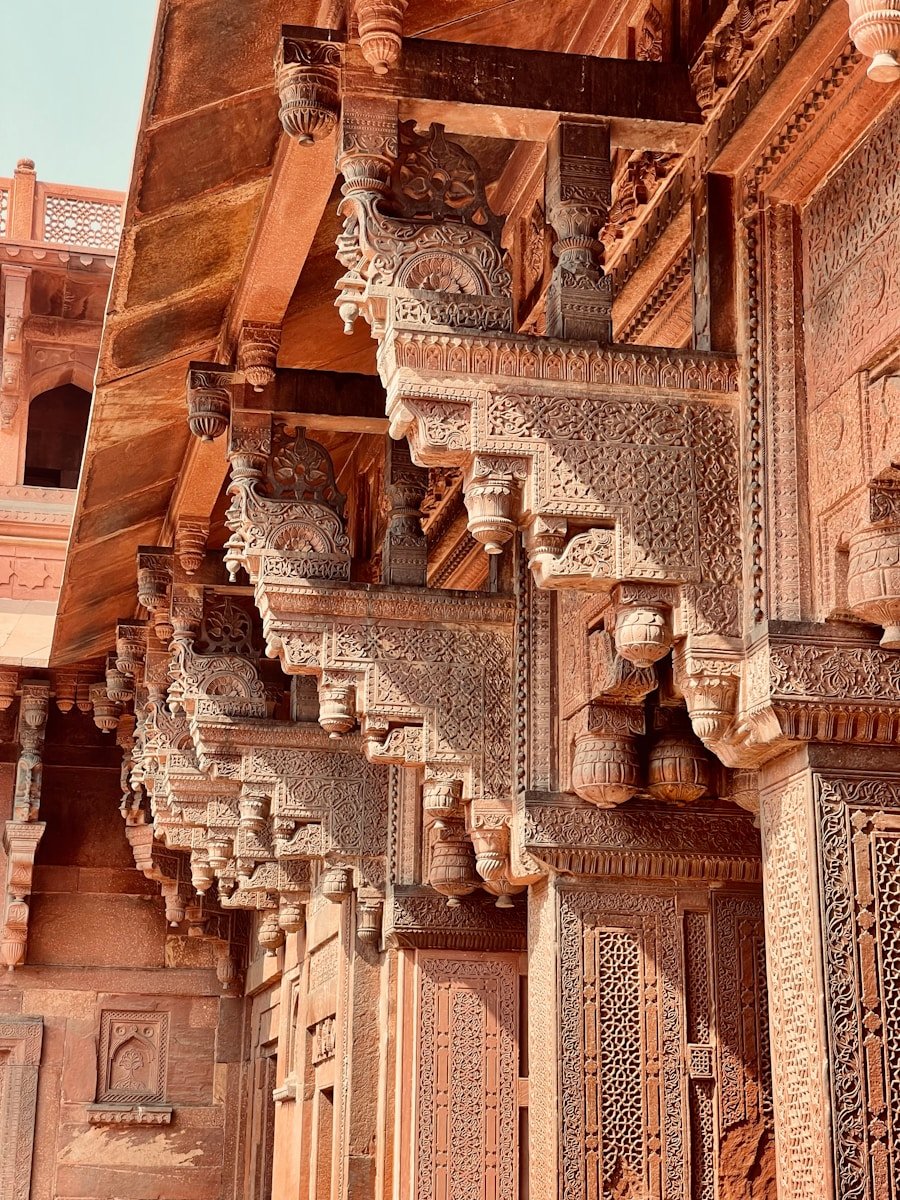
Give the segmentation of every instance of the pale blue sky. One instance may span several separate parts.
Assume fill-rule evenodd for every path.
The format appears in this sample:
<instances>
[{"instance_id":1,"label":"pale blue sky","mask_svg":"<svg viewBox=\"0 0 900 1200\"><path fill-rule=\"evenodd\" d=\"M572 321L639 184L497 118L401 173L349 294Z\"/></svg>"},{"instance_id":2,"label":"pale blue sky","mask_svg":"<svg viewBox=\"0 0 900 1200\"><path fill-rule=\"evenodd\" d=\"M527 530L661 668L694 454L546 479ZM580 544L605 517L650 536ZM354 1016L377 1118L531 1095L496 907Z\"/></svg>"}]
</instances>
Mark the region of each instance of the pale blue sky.
<instances>
[{"instance_id":1,"label":"pale blue sky","mask_svg":"<svg viewBox=\"0 0 900 1200\"><path fill-rule=\"evenodd\" d=\"M130 183L130 168L146 76L158 0L0 0L0 35L3 39L0 72L0 176L11 176L17 159L34 158L40 180L125 191Z\"/></svg>"}]
</instances>

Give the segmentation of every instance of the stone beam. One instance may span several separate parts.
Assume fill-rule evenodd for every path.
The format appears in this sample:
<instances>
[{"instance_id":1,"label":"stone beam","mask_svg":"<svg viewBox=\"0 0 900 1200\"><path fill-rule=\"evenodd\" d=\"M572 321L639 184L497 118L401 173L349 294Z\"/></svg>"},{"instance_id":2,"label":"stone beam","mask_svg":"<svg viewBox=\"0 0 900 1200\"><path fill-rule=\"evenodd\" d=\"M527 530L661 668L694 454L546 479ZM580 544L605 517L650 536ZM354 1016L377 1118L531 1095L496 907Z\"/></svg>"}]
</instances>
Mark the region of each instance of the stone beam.
<instances>
[{"instance_id":1,"label":"stone beam","mask_svg":"<svg viewBox=\"0 0 900 1200\"><path fill-rule=\"evenodd\" d=\"M335 176L333 138L318 139L313 147L301 147L291 139L283 138L277 154L272 177L242 272L223 326L221 356L228 359L235 350L242 325L248 321L281 324L332 192Z\"/></svg>"},{"instance_id":2,"label":"stone beam","mask_svg":"<svg viewBox=\"0 0 900 1200\"><path fill-rule=\"evenodd\" d=\"M425 125L438 120L457 133L545 142L561 114L608 118L613 143L633 148L673 150L682 148L703 118L692 92L687 68L680 64L597 58L592 56L404 38L397 67L387 75L374 75L360 48L340 42L335 31L284 25L279 61L285 63L309 61L303 48L311 43L331 45L330 61L340 61L341 89L343 93L401 100L403 114Z\"/></svg>"}]
</instances>

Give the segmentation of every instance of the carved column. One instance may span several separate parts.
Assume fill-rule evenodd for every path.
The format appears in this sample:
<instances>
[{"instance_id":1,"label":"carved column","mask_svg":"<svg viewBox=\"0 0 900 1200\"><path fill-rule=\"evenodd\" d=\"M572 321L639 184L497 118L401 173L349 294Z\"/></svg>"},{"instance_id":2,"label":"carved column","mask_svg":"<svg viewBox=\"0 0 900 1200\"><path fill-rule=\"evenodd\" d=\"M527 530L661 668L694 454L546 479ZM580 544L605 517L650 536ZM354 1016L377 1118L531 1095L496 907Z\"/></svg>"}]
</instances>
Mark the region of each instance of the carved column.
<instances>
[{"instance_id":1,"label":"carved column","mask_svg":"<svg viewBox=\"0 0 900 1200\"><path fill-rule=\"evenodd\" d=\"M30 268L6 263L2 270L2 281L5 291L4 314L4 328L2 354L2 379L0 383L0 422L3 428L8 428L14 420L23 391L23 360L25 348L24 327L26 317L28 284L31 272ZM15 482L14 478L7 482Z\"/></svg>"},{"instance_id":2,"label":"carved column","mask_svg":"<svg viewBox=\"0 0 900 1200\"><path fill-rule=\"evenodd\" d=\"M421 505L427 491L428 471L412 465L406 440L400 442L390 441L387 452L385 479L385 492L389 506L388 524L384 539L382 559L382 582L386 584L424 586L426 582L427 560L427 545L421 522Z\"/></svg>"},{"instance_id":3,"label":"carved column","mask_svg":"<svg viewBox=\"0 0 900 1200\"><path fill-rule=\"evenodd\" d=\"M546 209L557 238L554 250L557 260L547 295L547 331L550 336L568 339L588 339L606 343L612 341L612 279L603 271L603 247L599 239L607 220L611 201L611 177L609 128L606 122L562 118L550 141L546 188Z\"/></svg>"},{"instance_id":4,"label":"carved column","mask_svg":"<svg viewBox=\"0 0 900 1200\"><path fill-rule=\"evenodd\" d=\"M42 773L42 755L50 691L49 682L27 681L22 684L18 729L20 755L17 765L12 819L6 822L3 839L7 857L7 871L4 893L4 917L0 940L0 959L11 971L25 960L29 912L28 899L31 889L35 855L46 825L38 820L40 804Z\"/></svg>"},{"instance_id":5,"label":"carved column","mask_svg":"<svg viewBox=\"0 0 900 1200\"><path fill-rule=\"evenodd\" d=\"M900 764L895 751L812 744L774 759L761 770L760 804L763 840L767 946L779 1195L796 1200L828 1200L887 1197L896 1178L896 1150L891 1131L900 1119L900 1010L895 999L900 981L900 921L898 915L900 868Z\"/></svg>"}]
</instances>

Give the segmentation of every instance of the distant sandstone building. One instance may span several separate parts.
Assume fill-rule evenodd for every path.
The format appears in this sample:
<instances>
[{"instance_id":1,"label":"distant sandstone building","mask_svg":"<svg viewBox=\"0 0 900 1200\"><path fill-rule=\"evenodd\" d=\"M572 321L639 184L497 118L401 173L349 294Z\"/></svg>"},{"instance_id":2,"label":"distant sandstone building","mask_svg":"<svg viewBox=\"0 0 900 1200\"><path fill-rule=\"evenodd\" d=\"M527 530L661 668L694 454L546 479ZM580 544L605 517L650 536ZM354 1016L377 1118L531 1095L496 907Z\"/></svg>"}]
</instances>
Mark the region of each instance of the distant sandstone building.
<instances>
[{"instance_id":1,"label":"distant sandstone building","mask_svg":"<svg viewBox=\"0 0 900 1200\"><path fill-rule=\"evenodd\" d=\"M47 667L89 411L102 324L121 224L122 195L37 181L34 163L24 158L17 165L13 179L0 179L0 279L2 283L2 375L0 379L0 662L28 667Z\"/></svg>"},{"instance_id":2,"label":"distant sandstone building","mask_svg":"<svg viewBox=\"0 0 900 1200\"><path fill-rule=\"evenodd\" d=\"M40 185L22 163L4 202L1 615L55 600L90 376L97 380L48 666L38 631L7 639L0 692L0 961L0 1200L900 1200L900 19L893 7L819 0L505 0L169 0L160 10L131 185L98 353L97 337L119 217L117 198Z\"/></svg>"}]
</instances>

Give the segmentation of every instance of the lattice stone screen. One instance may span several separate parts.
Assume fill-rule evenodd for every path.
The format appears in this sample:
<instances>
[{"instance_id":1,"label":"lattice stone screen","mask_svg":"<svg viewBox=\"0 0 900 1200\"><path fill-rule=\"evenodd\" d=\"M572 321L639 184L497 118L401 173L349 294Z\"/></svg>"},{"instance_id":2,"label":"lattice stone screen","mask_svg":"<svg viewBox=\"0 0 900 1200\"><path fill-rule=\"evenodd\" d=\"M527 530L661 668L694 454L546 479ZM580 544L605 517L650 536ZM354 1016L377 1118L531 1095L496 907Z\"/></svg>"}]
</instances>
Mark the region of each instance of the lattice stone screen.
<instances>
[{"instance_id":1,"label":"lattice stone screen","mask_svg":"<svg viewBox=\"0 0 900 1200\"><path fill-rule=\"evenodd\" d=\"M84 199L60 195L48 195L45 200L43 226L43 241L113 251L117 249L121 228L121 208L119 204Z\"/></svg>"}]
</instances>

